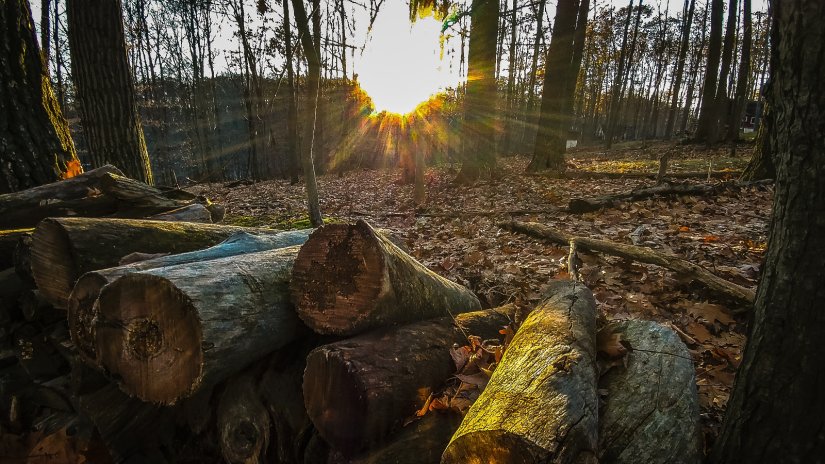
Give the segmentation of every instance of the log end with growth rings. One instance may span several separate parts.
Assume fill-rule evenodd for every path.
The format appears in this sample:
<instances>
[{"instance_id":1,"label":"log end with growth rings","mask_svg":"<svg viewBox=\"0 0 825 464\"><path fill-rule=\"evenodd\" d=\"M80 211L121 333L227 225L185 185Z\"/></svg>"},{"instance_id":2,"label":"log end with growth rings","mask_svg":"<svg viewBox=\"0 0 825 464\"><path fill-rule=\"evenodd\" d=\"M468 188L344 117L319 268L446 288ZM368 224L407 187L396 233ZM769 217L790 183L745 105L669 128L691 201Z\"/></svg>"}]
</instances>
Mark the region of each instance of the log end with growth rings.
<instances>
[{"instance_id":1,"label":"log end with growth rings","mask_svg":"<svg viewBox=\"0 0 825 464\"><path fill-rule=\"evenodd\" d=\"M100 364L120 380L121 388L128 393L146 401L165 404L171 404L195 391L200 384L203 364L202 332L201 323L189 299L168 280L153 275L133 274L122 278L105 287L100 293L98 321L95 325L97 354Z\"/></svg>"},{"instance_id":2,"label":"log end with growth rings","mask_svg":"<svg viewBox=\"0 0 825 464\"><path fill-rule=\"evenodd\" d=\"M76 267L76 257L72 252L70 239L60 223L51 219L44 219L37 226L32 236L31 261L32 274L38 288L46 299L56 307L64 309L67 307L67 299L72 289L72 285L79 276Z\"/></svg>"},{"instance_id":3,"label":"log end with growth rings","mask_svg":"<svg viewBox=\"0 0 825 464\"><path fill-rule=\"evenodd\" d=\"M320 333L339 334L349 330L368 318L379 297L388 291L385 260L377 243L379 239L373 229L365 221L358 221L355 225L345 224L328 224L315 231L299 252L293 271L291 285L291 294L300 318L312 329Z\"/></svg>"},{"instance_id":4,"label":"log end with growth rings","mask_svg":"<svg viewBox=\"0 0 825 464\"><path fill-rule=\"evenodd\" d=\"M96 273L87 273L82 276L75 285L68 299L68 312L67 316L70 336L81 355L88 360L93 362L97 362L97 351L95 345L95 329L94 325L98 310L98 304L97 299L102 289L108 282L105 278Z\"/></svg>"}]
</instances>

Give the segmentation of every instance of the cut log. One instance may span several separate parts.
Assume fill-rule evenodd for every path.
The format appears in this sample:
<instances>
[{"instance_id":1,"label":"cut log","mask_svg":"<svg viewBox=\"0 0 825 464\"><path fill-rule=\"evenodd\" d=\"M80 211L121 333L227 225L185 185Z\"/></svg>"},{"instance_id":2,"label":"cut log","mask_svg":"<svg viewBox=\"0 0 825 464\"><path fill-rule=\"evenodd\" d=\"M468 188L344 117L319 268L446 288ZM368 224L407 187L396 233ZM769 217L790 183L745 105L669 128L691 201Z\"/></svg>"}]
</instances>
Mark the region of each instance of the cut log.
<instances>
[{"instance_id":1,"label":"cut log","mask_svg":"<svg viewBox=\"0 0 825 464\"><path fill-rule=\"evenodd\" d=\"M34 229L17 229L15 230L0 230L0 269L5 269L14 265L14 252L20 239L26 236L30 236Z\"/></svg>"},{"instance_id":2,"label":"cut log","mask_svg":"<svg viewBox=\"0 0 825 464\"><path fill-rule=\"evenodd\" d=\"M726 190L761 185L766 185L773 182L771 179L767 181L743 182L723 182L715 184L692 184L688 183L678 184L669 184L665 183L651 187L637 189L630 192L600 196L591 198L574 198L569 201L568 212L575 214L586 213L613 206L622 201L637 201L658 196L697 195L704 195L715 194Z\"/></svg>"},{"instance_id":3,"label":"cut log","mask_svg":"<svg viewBox=\"0 0 825 464\"><path fill-rule=\"evenodd\" d=\"M81 356L89 362L97 363L94 323L98 308L96 302L101 290L105 285L126 274L152 269L216 259L303 244L313 229L304 230L286 231L269 235L256 235L245 232L239 232L215 246L202 250L159 257L123 266L87 272L76 283L68 300L68 320L71 337Z\"/></svg>"},{"instance_id":4,"label":"cut log","mask_svg":"<svg viewBox=\"0 0 825 464\"><path fill-rule=\"evenodd\" d=\"M350 455L379 443L387 436L401 427L405 419L411 417L427 398L420 393L426 389L433 391L444 383L457 370L449 352L455 343L467 345L467 335L476 335L486 339L498 337L500 329L509 322L513 306L456 315L455 320L448 317L415 323L395 328L380 329L349 339L319 347L308 355L303 387L306 409L321 436L334 448Z\"/></svg>"},{"instance_id":5,"label":"cut log","mask_svg":"<svg viewBox=\"0 0 825 464\"><path fill-rule=\"evenodd\" d=\"M618 335L630 346L626 361L626 367L616 366L604 373L600 380L600 388L608 392L600 410L599 447L601 464L630 464L642 462L648 464L698 464L702 461L698 400L693 363L687 348L675 332L654 322L632 320L610 324L603 329Z\"/></svg>"},{"instance_id":6,"label":"cut log","mask_svg":"<svg viewBox=\"0 0 825 464\"><path fill-rule=\"evenodd\" d=\"M498 223L499 227L515 232L523 233L530 236L547 240L560 245L568 245L574 240L578 250L588 250L607 254L643 263L661 266L682 276L699 282L715 293L739 304L745 309L737 312L743 312L750 309L755 298L754 291L727 281L713 274L703 267L673 255L665 254L648 248L612 242L611 241L567 235L563 232L538 223L510 221Z\"/></svg>"},{"instance_id":7,"label":"cut log","mask_svg":"<svg viewBox=\"0 0 825 464\"><path fill-rule=\"evenodd\" d=\"M144 215L163 212L189 205L194 201L196 195L186 194L190 197L184 200L170 197L166 195L160 190L145 183L118 174L110 173L101 177L100 185L103 192L127 205L130 210L137 211Z\"/></svg>"},{"instance_id":8,"label":"cut log","mask_svg":"<svg viewBox=\"0 0 825 464\"><path fill-rule=\"evenodd\" d=\"M207 208L207 207L199 203L195 203L152 216L146 219L165 221L191 222L204 223L212 223L212 214Z\"/></svg>"},{"instance_id":9,"label":"cut log","mask_svg":"<svg viewBox=\"0 0 825 464\"><path fill-rule=\"evenodd\" d=\"M14 268L8 268L0 272L0 309L5 315L4 319L8 319L9 323L18 320L22 317L19 310L18 301L22 293L26 288L23 282L17 274Z\"/></svg>"},{"instance_id":10,"label":"cut log","mask_svg":"<svg viewBox=\"0 0 825 464\"><path fill-rule=\"evenodd\" d=\"M18 301L19 307L24 319L31 322L37 321L47 325L56 322L65 318L65 312L55 309L42 295L39 291L35 289L23 291Z\"/></svg>"},{"instance_id":11,"label":"cut log","mask_svg":"<svg viewBox=\"0 0 825 464\"><path fill-rule=\"evenodd\" d=\"M100 293L98 320L96 326L96 348L101 365L118 378L122 390L145 401L172 404L204 387L213 385L265 355L284 346L303 334L302 326L289 299L288 282L299 246L291 247L212 260L148 270L123 276L105 287Z\"/></svg>"},{"instance_id":12,"label":"cut log","mask_svg":"<svg viewBox=\"0 0 825 464\"><path fill-rule=\"evenodd\" d=\"M31 266L31 256L32 234L28 234L20 237L15 248L13 256L13 264L16 272L21 279L29 286L34 287L35 283L32 273Z\"/></svg>"},{"instance_id":13,"label":"cut log","mask_svg":"<svg viewBox=\"0 0 825 464\"><path fill-rule=\"evenodd\" d=\"M365 222L359 220L355 225L329 224L317 229L302 248L295 265L291 286L291 293L300 317L311 328L320 334L353 335L376 327L405 323L481 309L481 305L477 297L469 290L436 274L404 252L383 234L377 232Z\"/></svg>"},{"instance_id":14,"label":"cut log","mask_svg":"<svg viewBox=\"0 0 825 464\"><path fill-rule=\"evenodd\" d=\"M179 253L192 251L212 246L224 240L234 233L246 231L263 234L278 233L268 229L256 229L206 224L140 220L75 218L49 218L40 222L33 235L31 264L33 276L38 288L55 307L66 309L67 299L76 280L85 272L116 266L124 256L134 252L155 253Z\"/></svg>"},{"instance_id":15,"label":"cut log","mask_svg":"<svg viewBox=\"0 0 825 464\"><path fill-rule=\"evenodd\" d=\"M77 215L92 214L109 214L117 210L116 200L107 197L104 201L83 201L95 196L95 191L100 189L100 179L109 174L123 175L117 168L108 165L88 171L72 178L8 194L0 195L0 229L11 229L33 227L41 220L47 217L55 217L66 216L69 209Z\"/></svg>"},{"instance_id":16,"label":"cut log","mask_svg":"<svg viewBox=\"0 0 825 464\"><path fill-rule=\"evenodd\" d=\"M596 316L595 301L589 289L575 282L559 281L551 283L550 294L527 318L517 332L485 389L470 409L444 452L442 462L446 464L457 463L596 463L598 418L597 377L595 358L595 332Z\"/></svg>"},{"instance_id":17,"label":"cut log","mask_svg":"<svg viewBox=\"0 0 825 464\"><path fill-rule=\"evenodd\" d=\"M219 402L217 410L217 420L218 434L222 454L226 462L230 464L241 464L263 462L265 450L267 450L270 432L270 420L268 411L260 399L257 388L257 378L251 373L246 373L228 381Z\"/></svg>"}]
</instances>

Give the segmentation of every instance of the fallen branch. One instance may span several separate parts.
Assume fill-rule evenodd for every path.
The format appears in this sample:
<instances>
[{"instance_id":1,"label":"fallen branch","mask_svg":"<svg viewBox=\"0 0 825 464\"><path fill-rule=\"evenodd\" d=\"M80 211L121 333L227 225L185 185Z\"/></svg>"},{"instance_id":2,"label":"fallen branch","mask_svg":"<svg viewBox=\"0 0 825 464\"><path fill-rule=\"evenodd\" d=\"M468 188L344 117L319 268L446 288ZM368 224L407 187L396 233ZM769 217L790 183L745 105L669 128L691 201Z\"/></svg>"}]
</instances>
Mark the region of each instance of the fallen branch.
<instances>
[{"instance_id":1,"label":"fallen branch","mask_svg":"<svg viewBox=\"0 0 825 464\"><path fill-rule=\"evenodd\" d=\"M661 174L657 172L609 172L587 171L567 171L564 176L568 178L585 179L602 179L606 178L625 179L655 179ZM724 178L739 178L743 171L725 170L720 171L691 171L666 173L661 177L675 179L706 178L726 179Z\"/></svg>"},{"instance_id":2,"label":"fallen branch","mask_svg":"<svg viewBox=\"0 0 825 464\"><path fill-rule=\"evenodd\" d=\"M647 264L651 264L660 266L701 283L711 290L748 307L752 305L756 292L727 281L713 274L703 267L673 255L669 255L646 248L597 239L573 236L541 224L530 222L509 221L499 223L498 226L510 231L522 233L534 237L548 240L559 245L569 245L572 241L576 244L579 250L588 250L607 254Z\"/></svg>"},{"instance_id":3,"label":"fallen branch","mask_svg":"<svg viewBox=\"0 0 825 464\"><path fill-rule=\"evenodd\" d=\"M349 213L353 216L378 217L445 217L449 218L458 217L471 217L475 216L480 217L503 216L515 216L537 214L551 214L565 211L563 209L557 208L545 208L541 209L506 210L508 211L494 210L446 211L431 212L423 211L415 211L389 212L385 213L354 210Z\"/></svg>"}]
</instances>

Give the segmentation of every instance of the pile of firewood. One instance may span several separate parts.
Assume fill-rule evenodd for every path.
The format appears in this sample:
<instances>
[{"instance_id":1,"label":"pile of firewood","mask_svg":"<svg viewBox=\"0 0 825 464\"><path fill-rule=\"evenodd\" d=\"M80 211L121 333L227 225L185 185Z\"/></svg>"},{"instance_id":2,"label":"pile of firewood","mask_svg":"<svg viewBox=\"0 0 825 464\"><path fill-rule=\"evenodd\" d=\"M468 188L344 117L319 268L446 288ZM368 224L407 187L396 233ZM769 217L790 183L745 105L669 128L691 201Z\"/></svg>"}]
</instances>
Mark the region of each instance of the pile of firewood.
<instances>
[{"instance_id":1,"label":"pile of firewood","mask_svg":"<svg viewBox=\"0 0 825 464\"><path fill-rule=\"evenodd\" d=\"M698 409L692 363L686 348L672 331L651 323L630 320L597 329L595 301L587 288L575 282L556 282L545 300L508 335L506 350L494 349L493 364L478 365L473 376L462 376L477 356L456 357L457 348L472 342L474 350L485 350L485 341L499 338L502 327L514 327L512 306L484 310L473 292L434 273L405 252L388 234L365 223L327 225L318 229L283 232L188 222L108 218L53 217L50 210L26 240L18 238L16 266L3 272L2 427L12 433L69 434L76 443L102 442L114 462L464 463L469 462L699 462ZM110 193L118 190L86 185L93 194L118 198L110 214L125 216L146 207L145 196ZM433 394L453 382L461 385L454 393L475 401L469 409L431 407ZM73 210L91 214L83 196L71 200ZM91 172L83 182L105 185L96 178L121 178ZM156 191L151 202L171 197Z\"/></svg>"}]
</instances>

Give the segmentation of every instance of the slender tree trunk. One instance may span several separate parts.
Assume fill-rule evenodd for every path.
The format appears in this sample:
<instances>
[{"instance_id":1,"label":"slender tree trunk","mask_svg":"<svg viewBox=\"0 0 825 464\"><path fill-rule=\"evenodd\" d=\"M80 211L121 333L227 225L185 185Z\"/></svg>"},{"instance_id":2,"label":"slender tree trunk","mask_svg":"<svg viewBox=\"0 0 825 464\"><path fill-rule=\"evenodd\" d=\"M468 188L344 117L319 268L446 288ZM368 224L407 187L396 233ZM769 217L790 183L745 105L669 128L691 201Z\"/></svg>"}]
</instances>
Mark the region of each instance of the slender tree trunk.
<instances>
[{"instance_id":1,"label":"slender tree trunk","mask_svg":"<svg viewBox=\"0 0 825 464\"><path fill-rule=\"evenodd\" d=\"M514 124L515 114L513 109L515 97L516 59L517 30L516 27L518 0L512 0L512 11L510 19L510 40L508 56L508 74L506 104L504 137L500 151L505 154L511 153L512 132L514 131Z\"/></svg>"},{"instance_id":2,"label":"slender tree trunk","mask_svg":"<svg viewBox=\"0 0 825 464\"><path fill-rule=\"evenodd\" d=\"M696 50L693 57L693 62L691 67L690 76L691 76L685 98L685 105L683 110L680 128L680 132L684 134L687 129L687 125L690 118L692 102L693 102L695 85L697 81L697 75L702 56L702 51L705 46L707 37L706 33L707 27L706 29L709 13L709 9L705 7L705 12L702 25L702 34L701 45Z\"/></svg>"},{"instance_id":3,"label":"slender tree trunk","mask_svg":"<svg viewBox=\"0 0 825 464\"><path fill-rule=\"evenodd\" d=\"M50 0L41 0L41 11L40 34L40 43L44 64L44 68L48 75L50 58Z\"/></svg>"},{"instance_id":4,"label":"slender tree trunk","mask_svg":"<svg viewBox=\"0 0 825 464\"><path fill-rule=\"evenodd\" d=\"M627 15L623 35L618 67L612 86L605 131L605 146L607 149L611 148L613 140L613 121L618 113L620 94L622 83L625 78L624 71L626 64L627 42L628 38L633 7L633 0L630 0L627 10Z\"/></svg>"},{"instance_id":5,"label":"slender tree trunk","mask_svg":"<svg viewBox=\"0 0 825 464\"><path fill-rule=\"evenodd\" d=\"M743 35L741 56L737 78L737 82L734 101L734 106L728 124L728 131L727 138L731 145L731 150L735 153L736 143L739 137L739 130L741 123L743 113L748 99L747 90L749 86L751 62L752 30L751 13L751 0L743 0Z\"/></svg>"},{"instance_id":6,"label":"slender tree trunk","mask_svg":"<svg viewBox=\"0 0 825 464\"><path fill-rule=\"evenodd\" d=\"M146 145L135 99L135 91L131 72L128 66L122 14L121 0L67 0L67 10L73 78L79 103L81 119L93 167L112 164L118 167L129 177L151 184L153 179Z\"/></svg>"},{"instance_id":7,"label":"slender tree trunk","mask_svg":"<svg viewBox=\"0 0 825 464\"><path fill-rule=\"evenodd\" d=\"M684 20L682 28L682 34L678 60L674 78L674 83L671 98L670 109L668 115L667 124L665 132L665 138L669 140L672 136L676 121L679 100L679 96L689 44L690 35L695 9L695 0L690 0L690 5L687 9L687 14ZM687 6L687 0L685 2Z\"/></svg>"},{"instance_id":8,"label":"slender tree trunk","mask_svg":"<svg viewBox=\"0 0 825 464\"><path fill-rule=\"evenodd\" d=\"M737 8L737 0L730 0L728 14L720 71L720 75L718 79L715 99L714 122L710 127L707 138L707 142L712 144L716 142L722 128L720 126L729 120L727 113L729 105L728 78L731 73L733 58L733 53L735 48L734 41L736 36Z\"/></svg>"},{"instance_id":9,"label":"slender tree trunk","mask_svg":"<svg viewBox=\"0 0 825 464\"><path fill-rule=\"evenodd\" d=\"M825 215L813 213L820 211L825 193L825 158L822 153L822 141L825 137L825 92L821 91L825 65L825 31L820 20L825 14L825 3L815 0L793 2L773 1L774 26L771 36L771 71L769 103L776 116L770 138L777 173L769 241L744 355L738 371L720 436L712 453L714 463L820 463L825 453L825 378L820 374L825 348L822 341L825 331L822 303L825 298L825 261L821 258L825 252Z\"/></svg>"},{"instance_id":10,"label":"slender tree trunk","mask_svg":"<svg viewBox=\"0 0 825 464\"><path fill-rule=\"evenodd\" d=\"M283 13L284 35L287 72L286 97L288 101L287 118L287 132L286 136L287 144L287 154L291 183L297 183L300 173L300 163L301 159L298 148L298 134L297 111L295 84L295 78L293 66L292 29L290 20L289 1L283 1Z\"/></svg>"},{"instance_id":11,"label":"slender tree trunk","mask_svg":"<svg viewBox=\"0 0 825 464\"><path fill-rule=\"evenodd\" d=\"M707 141L711 134L716 123L715 102L715 96L718 79L719 67L722 50L722 22L724 14L723 5L723 0L711 0L710 13L711 24L707 65L705 71L701 105L697 130L695 136L696 141Z\"/></svg>"},{"instance_id":12,"label":"slender tree trunk","mask_svg":"<svg viewBox=\"0 0 825 464\"><path fill-rule=\"evenodd\" d=\"M79 165L67 123L52 90L48 75L43 65L33 26L33 22L28 0L6 0L0 4L0 194L16 191L59 180L69 163Z\"/></svg>"}]
</instances>

